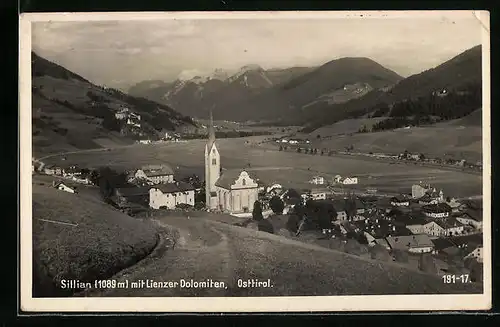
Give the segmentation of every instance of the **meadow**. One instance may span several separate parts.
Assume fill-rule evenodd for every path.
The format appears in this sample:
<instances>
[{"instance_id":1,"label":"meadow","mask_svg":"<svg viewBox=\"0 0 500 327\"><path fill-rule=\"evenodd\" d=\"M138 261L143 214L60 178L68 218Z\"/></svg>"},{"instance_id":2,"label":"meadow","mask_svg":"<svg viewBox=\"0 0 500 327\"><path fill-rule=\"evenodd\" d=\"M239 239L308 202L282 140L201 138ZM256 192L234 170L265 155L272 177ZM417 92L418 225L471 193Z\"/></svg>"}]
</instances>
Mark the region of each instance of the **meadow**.
<instances>
[{"instance_id":1,"label":"meadow","mask_svg":"<svg viewBox=\"0 0 500 327\"><path fill-rule=\"evenodd\" d=\"M446 196L461 197L482 195L482 179L480 175L469 174L461 172L415 165L393 164L356 158L320 156L315 156L272 149L259 145L266 137L256 136L254 137L216 140L221 156L222 169L249 169L265 183L279 182L288 187L301 188L312 185L307 183L312 176L319 174L330 180L336 175L347 176L357 176L359 180L358 188L374 187L394 192L410 192L412 184L421 181L430 183L438 189L442 189ZM139 144L126 147L98 151L78 152L65 155L67 161L61 161L59 155L43 160L48 163L61 164L76 164L89 168L107 165L119 169L138 169L141 165L163 163L171 165L176 172L176 177L181 179L184 175L195 173L203 177L204 153L205 140L191 140L186 142L145 145Z\"/></svg>"},{"instance_id":2,"label":"meadow","mask_svg":"<svg viewBox=\"0 0 500 327\"><path fill-rule=\"evenodd\" d=\"M119 271L136 263L150 253L156 247L158 240L157 230L154 225L128 216L114 209L97 198L86 195L72 194L57 190L48 185L40 185L40 179L33 187L33 297L72 296L74 290L61 288L61 280L66 279L71 279L89 282L110 277Z\"/></svg>"}]
</instances>

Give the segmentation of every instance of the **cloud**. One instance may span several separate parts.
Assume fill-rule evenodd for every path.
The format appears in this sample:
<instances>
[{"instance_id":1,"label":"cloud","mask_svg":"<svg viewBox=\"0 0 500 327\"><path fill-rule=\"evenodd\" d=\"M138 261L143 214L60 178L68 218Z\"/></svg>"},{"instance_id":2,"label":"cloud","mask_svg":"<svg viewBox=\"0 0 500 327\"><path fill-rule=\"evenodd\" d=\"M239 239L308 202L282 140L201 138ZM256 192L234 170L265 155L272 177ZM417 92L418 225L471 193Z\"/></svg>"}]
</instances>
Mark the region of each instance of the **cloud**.
<instances>
[{"instance_id":1,"label":"cloud","mask_svg":"<svg viewBox=\"0 0 500 327\"><path fill-rule=\"evenodd\" d=\"M304 65L320 65L328 61L342 57L368 57L403 75L413 74L435 66L459 53L480 43L480 26L475 17L467 14L431 15L427 18L351 19L204 19L197 20L179 19L119 21L99 21L39 22L33 23L33 47L39 54L99 83L110 83L114 80L126 81L130 84L149 79L173 79L182 71L196 70L202 72L211 71L216 68L233 69L249 64L258 64L265 68Z\"/></svg>"}]
</instances>

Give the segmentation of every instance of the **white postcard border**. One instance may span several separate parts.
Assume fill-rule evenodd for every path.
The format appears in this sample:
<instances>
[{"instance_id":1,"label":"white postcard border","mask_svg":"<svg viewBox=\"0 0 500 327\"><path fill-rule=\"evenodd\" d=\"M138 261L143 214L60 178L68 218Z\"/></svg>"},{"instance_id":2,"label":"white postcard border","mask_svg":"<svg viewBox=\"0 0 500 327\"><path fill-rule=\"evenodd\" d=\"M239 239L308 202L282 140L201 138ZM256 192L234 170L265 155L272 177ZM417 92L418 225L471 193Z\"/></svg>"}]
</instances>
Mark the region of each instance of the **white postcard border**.
<instances>
[{"instance_id":1,"label":"white postcard border","mask_svg":"<svg viewBox=\"0 0 500 327\"><path fill-rule=\"evenodd\" d=\"M20 218L19 222L20 234L20 310L30 312L163 312L289 312L354 311L427 311L486 310L491 308L491 276L492 272L491 255L491 189L490 92L490 34L489 11L340 11L338 12L186 12L164 13L157 12L87 13L33 13L20 15L20 51L19 68L20 106L19 111L20 143ZM199 298L178 297L172 298L145 297L135 298L32 298L32 185L30 164L32 151L31 126L31 22L46 21L150 20L159 19L291 19L295 18L308 19L329 19L396 18L445 16L451 13L458 15L474 15L481 25L482 41L483 107L483 195L484 202L483 217L484 271L484 294L460 295L388 295L378 296L372 295L350 296L251 297Z\"/></svg>"}]
</instances>

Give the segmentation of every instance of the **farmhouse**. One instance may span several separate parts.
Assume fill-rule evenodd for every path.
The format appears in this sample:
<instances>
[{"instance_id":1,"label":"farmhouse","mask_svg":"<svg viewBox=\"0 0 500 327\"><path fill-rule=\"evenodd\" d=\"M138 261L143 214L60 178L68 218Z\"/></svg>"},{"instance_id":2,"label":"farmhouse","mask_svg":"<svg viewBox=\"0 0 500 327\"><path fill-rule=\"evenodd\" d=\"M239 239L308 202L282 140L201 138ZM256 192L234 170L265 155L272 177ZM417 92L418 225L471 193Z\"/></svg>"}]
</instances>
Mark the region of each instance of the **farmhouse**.
<instances>
[{"instance_id":1,"label":"farmhouse","mask_svg":"<svg viewBox=\"0 0 500 327\"><path fill-rule=\"evenodd\" d=\"M447 236L451 236L458 235L462 234L464 230L464 225L455 219L453 218L449 218L447 219L437 220L436 222L443 230L441 235Z\"/></svg>"},{"instance_id":2,"label":"farmhouse","mask_svg":"<svg viewBox=\"0 0 500 327\"><path fill-rule=\"evenodd\" d=\"M407 251L411 253L429 253L433 251L434 246L432 242L429 237L425 234L419 234L417 235L404 236L400 236L394 237L390 236L386 238L387 242L392 250L403 250Z\"/></svg>"},{"instance_id":3,"label":"farmhouse","mask_svg":"<svg viewBox=\"0 0 500 327\"><path fill-rule=\"evenodd\" d=\"M44 167L44 173L48 175L62 175L62 170L61 168L54 165L49 165Z\"/></svg>"},{"instance_id":4,"label":"farmhouse","mask_svg":"<svg viewBox=\"0 0 500 327\"><path fill-rule=\"evenodd\" d=\"M403 206L409 206L409 199L406 198L402 196L391 197L391 202L390 202L392 206L398 206L396 207Z\"/></svg>"},{"instance_id":5,"label":"farmhouse","mask_svg":"<svg viewBox=\"0 0 500 327\"><path fill-rule=\"evenodd\" d=\"M342 182L342 184L347 185L351 185L358 184L358 178L356 177L346 177Z\"/></svg>"},{"instance_id":6,"label":"farmhouse","mask_svg":"<svg viewBox=\"0 0 500 327\"><path fill-rule=\"evenodd\" d=\"M315 188L311 190L310 194L312 199L315 200L324 200L326 199L326 195L328 191L326 188Z\"/></svg>"},{"instance_id":7,"label":"farmhouse","mask_svg":"<svg viewBox=\"0 0 500 327\"><path fill-rule=\"evenodd\" d=\"M439 204L435 204L427 205L422 208L422 212L423 212L425 216L432 218L444 218L449 217L449 216L451 212L451 207L445 203L437 203Z\"/></svg>"},{"instance_id":8,"label":"farmhouse","mask_svg":"<svg viewBox=\"0 0 500 327\"><path fill-rule=\"evenodd\" d=\"M174 173L171 167L167 165L148 165L141 168L137 170L133 176L137 179L141 179L146 180L154 184L174 183Z\"/></svg>"},{"instance_id":9,"label":"farmhouse","mask_svg":"<svg viewBox=\"0 0 500 327\"><path fill-rule=\"evenodd\" d=\"M340 175L336 175L334 178L334 183L341 183L342 181L342 176Z\"/></svg>"},{"instance_id":10,"label":"farmhouse","mask_svg":"<svg viewBox=\"0 0 500 327\"><path fill-rule=\"evenodd\" d=\"M348 219L347 213L345 200L338 199L330 200L331 204L332 202L333 207L337 214L337 220L340 221L344 221Z\"/></svg>"},{"instance_id":11,"label":"farmhouse","mask_svg":"<svg viewBox=\"0 0 500 327\"><path fill-rule=\"evenodd\" d=\"M472 258L476 260L481 263L483 262L483 246L481 245L479 245L470 252L469 253L465 255L464 259Z\"/></svg>"},{"instance_id":12,"label":"farmhouse","mask_svg":"<svg viewBox=\"0 0 500 327\"><path fill-rule=\"evenodd\" d=\"M311 179L310 183L315 184L322 184L320 185L324 184L324 178L321 176L315 176Z\"/></svg>"},{"instance_id":13,"label":"farmhouse","mask_svg":"<svg viewBox=\"0 0 500 327\"><path fill-rule=\"evenodd\" d=\"M59 190L64 191L70 193L77 193L76 188L69 186L61 182L57 182L59 183L54 183L54 187Z\"/></svg>"},{"instance_id":14,"label":"farmhouse","mask_svg":"<svg viewBox=\"0 0 500 327\"><path fill-rule=\"evenodd\" d=\"M460 223L471 226L478 230L482 229L482 215L476 211L472 210L468 210L465 212L460 216L456 217L456 218Z\"/></svg>"},{"instance_id":15,"label":"farmhouse","mask_svg":"<svg viewBox=\"0 0 500 327\"><path fill-rule=\"evenodd\" d=\"M281 184L275 183L266 188L266 192L267 194L272 196L280 194L283 190L283 188Z\"/></svg>"},{"instance_id":16,"label":"farmhouse","mask_svg":"<svg viewBox=\"0 0 500 327\"><path fill-rule=\"evenodd\" d=\"M183 182L174 182L176 183L160 184L150 188L149 193L149 206L154 209L159 209L163 207L170 209L174 209L177 205L182 204L186 204L194 207L195 201L194 203L195 188L190 184Z\"/></svg>"}]
</instances>

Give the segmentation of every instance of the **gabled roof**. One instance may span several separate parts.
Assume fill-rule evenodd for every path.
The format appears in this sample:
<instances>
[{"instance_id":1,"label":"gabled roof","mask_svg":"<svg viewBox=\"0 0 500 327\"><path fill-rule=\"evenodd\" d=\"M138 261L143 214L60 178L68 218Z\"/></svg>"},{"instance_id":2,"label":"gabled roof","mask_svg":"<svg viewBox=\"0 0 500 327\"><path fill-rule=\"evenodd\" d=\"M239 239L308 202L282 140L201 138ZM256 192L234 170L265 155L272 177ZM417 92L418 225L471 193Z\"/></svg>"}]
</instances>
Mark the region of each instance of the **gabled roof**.
<instances>
[{"instance_id":1,"label":"gabled roof","mask_svg":"<svg viewBox=\"0 0 500 327\"><path fill-rule=\"evenodd\" d=\"M115 193L120 196L128 197L129 196L139 196L148 195L150 187L145 186L147 187L133 187L119 188L115 189Z\"/></svg>"},{"instance_id":2,"label":"gabled roof","mask_svg":"<svg viewBox=\"0 0 500 327\"><path fill-rule=\"evenodd\" d=\"M431 247L435 247L428 235L424 234L418 234L416 235L401 236L391 237L387 237L386 239L389 244L391 248L401 249L402 248L408 248Z\"/></svg>"},{"instance_id":3,"label":"gabled roof","mask_svg":"<svg viewBox=\"0 0 500 327\"><path fill-rule=\"evenodd\" d=\"M258 179L257 177L253 172L244 170L239 170L233 169L231 170L224 170L222 174L216 182L215 185L226 189L230 189L231 187L236 181L240 176L243 171L245 171L254 182L258 183Z\"/></svg>"},{"instance_id":4,"label":"gabled roof","mask_svg":"<svg viewBox=\"0 0 500 327\"><path fill-rule=\"evenodd\" d=\"M422 210L427 212L436 213L446 212L450 212L452 209L448 204L444 203L438 203L436 204L430 204L423 207Z\"/></svg>"},{"instance_id":5,"label":"gabled roof","mask_svg":"<svg viewBox=\"0 0 500 327\"><path fill-rule=\"evenodd\" d=\"M463 214L462 216L466 216L466 217L474 220L478 222L480 222L483 220L483 216L481 211L479 210L467 209Z\"/></svg>"},{"instance_id":6,"label":"gabled roof","mask_svg":"<svg viewBox=\"0 0 500 327\"><path fill-rule=\"evenodd\" d=\"M173 183L169 183L151 186L150 189L157 189L161 191L163 193L172 193L189 191L193 191L196 189L191 184L184 182L177 182Z\"/></svg>"},{"instance_id":7,"label":"gabled roof","mask_svg":"<svg viewBox=\"0 0 500 327\"><path fill-rule=\"evenodd\" d=\"M463 226L463 224L453 218L448 218L450 219L440 220L436 221L436 224L445 229L456 227Z\"/></svg>"},{"instance_id":8,"label":"gabled roof","mask_svg":"<svg viewBox=\"0 0 500 327\"><path fill-rule=\"evenodd\" d=\"M456 247L456 245L448 239L446 238L439 238L431 240L434 245L434 248L438 251L440 251L444 249L452 247Z\"/></svg>"}]
</instances>

